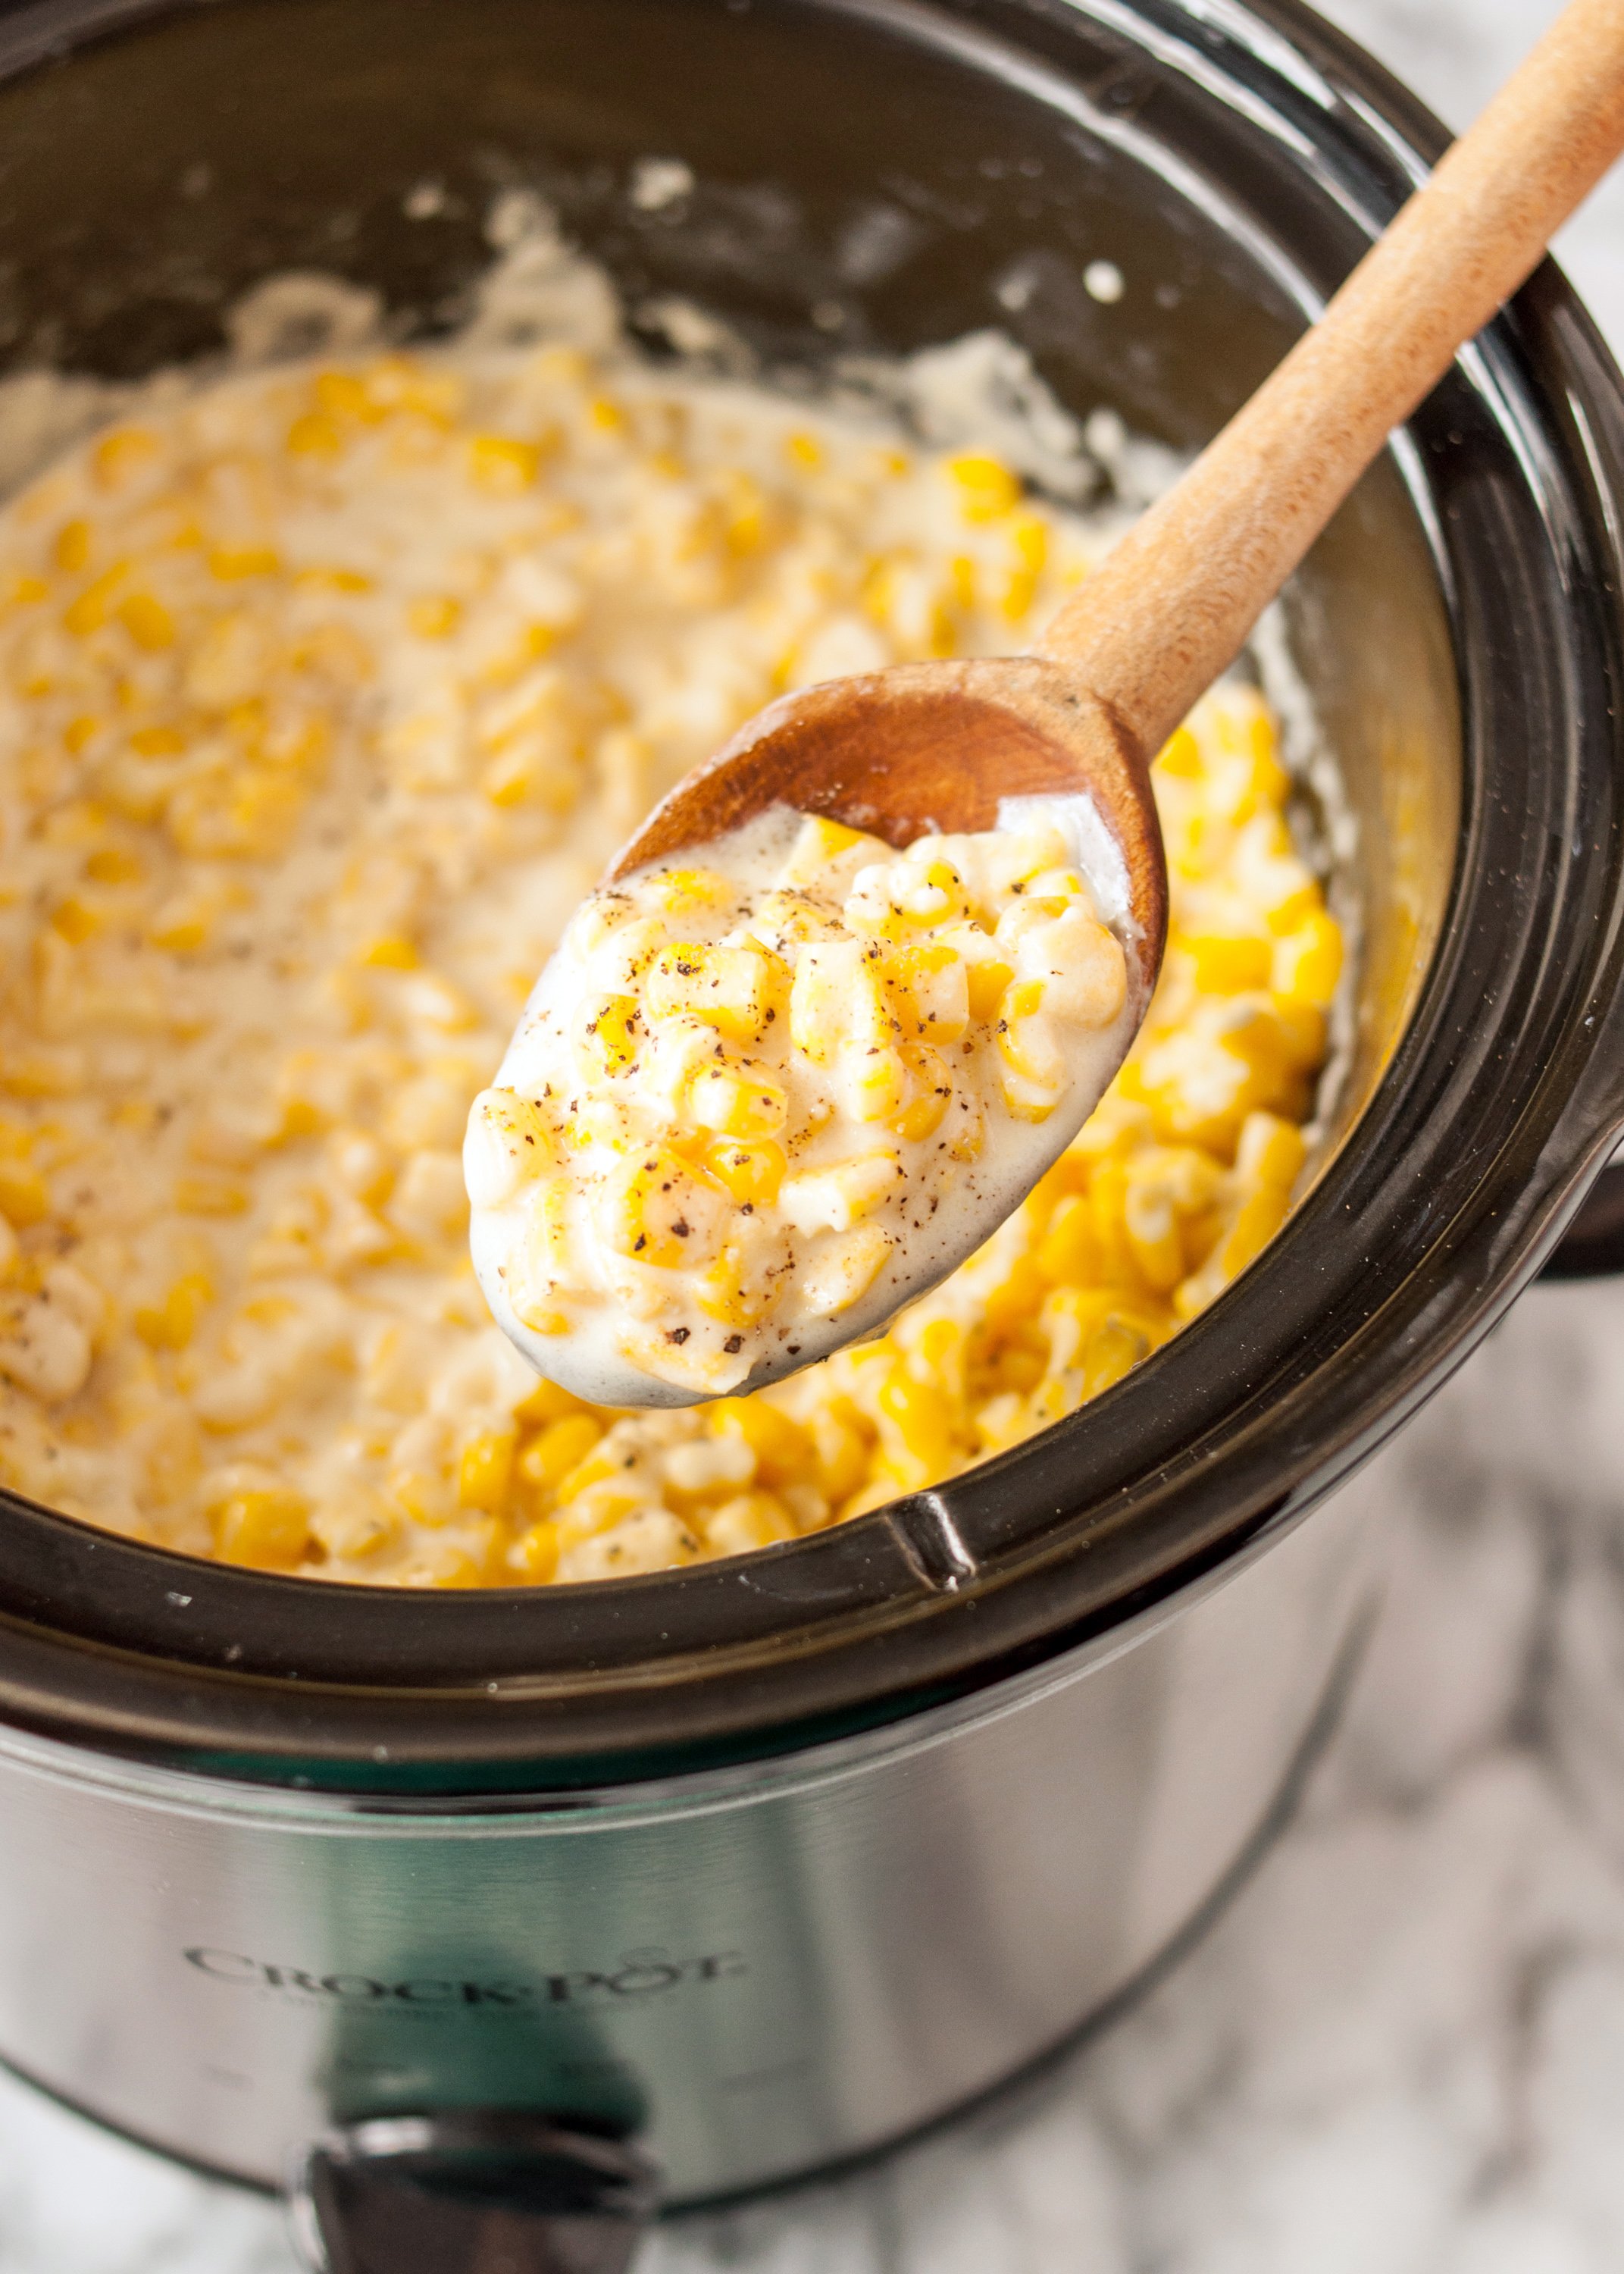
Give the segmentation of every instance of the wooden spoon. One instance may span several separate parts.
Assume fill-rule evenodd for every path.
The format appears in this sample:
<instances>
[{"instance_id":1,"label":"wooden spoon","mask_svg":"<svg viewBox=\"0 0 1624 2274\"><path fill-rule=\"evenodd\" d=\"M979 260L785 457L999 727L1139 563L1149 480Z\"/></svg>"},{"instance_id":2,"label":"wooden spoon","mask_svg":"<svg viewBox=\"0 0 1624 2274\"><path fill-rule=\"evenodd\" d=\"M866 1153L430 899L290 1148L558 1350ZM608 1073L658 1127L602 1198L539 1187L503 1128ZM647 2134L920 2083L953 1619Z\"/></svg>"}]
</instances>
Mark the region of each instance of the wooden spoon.
<instances>
[{"instance_id":1,"label":"wooden spoon","mask_svg":"<svg viewBox=\"0 0 1624 2274\"><path fill-rule=\"evenodd\" d=\"M1551 236L1624 149L1624 0L1575 0L1467 134L1455 143L1266 383L1062 609L1029 656L970 662L912 664L813 687L772 704L667 794L611 865L611 878L707 841L778 802L828 816L903 846L926 832L991 829L1004 796L1087 793L1123 852L1139 933L1131 948L1147 1002L1166 937L1166 875L1147 764L1206 689L1231 663L1256 621L1395 428L1417 406L1466 343L1531 272Z\"/></svg>"},{"instance_id":2,"label":"wooden spoon","mask_svg":"<svg viewBox=\"0 0 1624 2274\"><path fill-rule=\"evenodd\" d=\"M670 794L611 864L610 880L712 840L778 803L830 817L903 847L927 832L971 832L996 827L1002 800L1041 795L1091 798L1125 870L1131 1013L1116 1038L1124 1055L1154 986L1165 938L1168 886L1148 761L1238 651L1255 621L1385 441L1442 375L1455 354L1531 271L1550 237L1624 148L1624 0L1575 0L1469 133L1455 144L1263 387L1060 612L1032 654L1004 659L916 664L816 686L772 704ZM495 1314L534 1364L586 1396L627 1404L691 1402L625 1363L605 1386L572 1337L543 1341L512 1318L493 1269L480 1270ZM910 1299L981 1242L1023 1195L1015 1182L996 1188L992 1221L965 1221L962 1248L909 1276L905 1256L880 1301ZM883 1323L860 1306L754 1369L750 1389ZM1052 1159L1072 1138L1120 1061L1106 1056L1098 1090L1082 1081L1045 1127Z\"/></svg>"}]
</instances>

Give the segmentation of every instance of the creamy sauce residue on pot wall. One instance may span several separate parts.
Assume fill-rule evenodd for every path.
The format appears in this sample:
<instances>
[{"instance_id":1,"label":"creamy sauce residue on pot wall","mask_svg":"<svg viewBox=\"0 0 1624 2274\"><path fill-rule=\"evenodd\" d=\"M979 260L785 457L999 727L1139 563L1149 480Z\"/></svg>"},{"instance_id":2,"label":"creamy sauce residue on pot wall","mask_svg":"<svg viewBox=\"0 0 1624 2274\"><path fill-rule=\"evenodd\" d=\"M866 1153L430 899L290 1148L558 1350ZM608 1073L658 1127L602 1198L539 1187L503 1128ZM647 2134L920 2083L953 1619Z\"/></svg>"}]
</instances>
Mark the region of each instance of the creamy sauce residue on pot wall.
<instances>
[{"instance_id":1,"label":"creamy sauce residue on pot wall","mask_svg":"<svg viewBox=\"0 0 1624 2274\"><path fill-rule=\"evenodd\" d=\"M459 1145L533 978L611 851L668 784L782 688L911 657L1020 646L1099 549L1087 521L1033 501L1002 458L910 447L877 424L575 348L365 357L158 395L64 458L0 515L0 916L8 983L0 1013L0 1480L42 1502L164 1545L336 1579L458 1585L598 1577L766 1545L944 1476L1071 1410L1209 1300L1278 1225L1297 1168L1339 947L1318 883L1291 847L1268 713L1248 688L1219 689L1157 768L1173 865L1174 939L1161 993L1129 1065L1074 1148L981 1255L875 1342L759 1397L632 1419L591 1410L536 1379L489 1318L470 1269Z\"/></svg>"}]
</instances>

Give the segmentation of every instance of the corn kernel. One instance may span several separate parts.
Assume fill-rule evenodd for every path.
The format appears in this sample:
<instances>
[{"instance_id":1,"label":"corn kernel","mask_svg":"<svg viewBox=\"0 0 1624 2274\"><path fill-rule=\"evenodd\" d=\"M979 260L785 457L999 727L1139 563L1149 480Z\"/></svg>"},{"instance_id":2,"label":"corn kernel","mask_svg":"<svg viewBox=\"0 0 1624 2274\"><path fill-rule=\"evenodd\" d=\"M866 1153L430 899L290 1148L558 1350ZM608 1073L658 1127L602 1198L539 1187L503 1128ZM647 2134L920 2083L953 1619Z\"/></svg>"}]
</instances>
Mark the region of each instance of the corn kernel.
<instances>
[{"instance_id":1,"label":"corn kernel","mask_svg":"<svg viewBox=\"0 0 1624 2274\"><path fill-rule=\"evenodd\" d=\"M613 1077L628 1073L635 1064L642 1038L643 1013L635 997L608 994L590 998L583 1006L577 1030L577 1045L590 1072Z\"/></svg>"},{"instance_id":2,"label":"corn kernel","mask_svg":"<svg viewBox=\"0 0 1624 2274\"><path fill-rule=\"evenodd\" d=\"M506 1503L513 1472L515 1441L511 1432L485 1431L473 1436L462 1449L458 1465L457 1493L460 1505L494 1514Z\"/></svg>"},{"instance_id":3,"label":"corn kernel","mask_svg":"<svg viewBox=\"0 0 1624 2274\"><path fill-rule=\"evenodd\" d=\"M207 564L211 574L218 582L236 582L279 574L282 567L281 557L274 548L263 546L218 546L210 549Z\"/></svg>"},{"instance_id":4,"label":"corn kernel","mask_svg":"<svg viewBox=\"0 0 1624 2274\"><path fill-rule=\"evenodd\" d=\"M660 1147L637 1150L625 1167L612 1177L602 1198L603 1232L610 1246L623 1256L654 1268L676 1269L694 1267L714 1256L720 1244L726 1196L715 1186L700 1178L675 1153Z\"/></svg>"},{"instance_id":5,"label":"corn kernel","mask_svg":"<svg viewBox=\"0 0 1624 2274\"><path fill-rule=\"evenodd\" d=\"M520 1480L531 1489L554 1493L564 1479L581 1465L603 1435L602 1423L590 1412L579 1411L553 1421L519 1456L517 1465Z\"/></svg>"},{"instance_id":6,"label":"corn kernel","mask_svg":"<svg viewBox=\"0 0 1624 2274\"><path fill-rule=\"evenodd\" d=\"M408 621L411 631L419 637L429 640L448 638L456 629L462 616L462 604L450 596L424 596L412 600L408 610Z\"/></svg>"},{"instance_id":7,"label":"corn kernel","mask_svg":"<svg viewBox=\"0 0 1624 2274\"><path fill-rule=\"evenodd\" d=\"M747 1142L722 1136L712 1141L702 1156L706 1171L741 1204L756 1208L771 1206L778 1195L788 1166L782 1148L770 1139L758 1139Z\"/></svg>"},{"instance_id":8,"label":"corn kernel","mask_svg":"<svg viewBox=\"0 0 1624 2274\"><path fill-rule=\"evenodd\" d=\"M498 495L518 495L536 481L543 456L538 445L511 437L488 434L475 437L469 445L468 461L470 478L482 487Z\"/></svg>"},{"instance_id":9,"label":"corn kernel","mask_svg":"<svg viewBox=\"0 0 1624 2274\"><path fill-rule=\"evenodd\" d=\"M111 613L115 593L127 574L126 563L115 563L79 594L64 613L64 621L66 629L77 637L86 637L104 627Z\"/></svg>"},{"instance_id":10,"label":"corn kernel","mask_svg":"<svg viewBox=\"0 0 1624 2274\"><path fill-rule=\"evenodd\" d=\"M41 1175L18 1160L0 1157L0 1211L13 1227L25 1228L45 1219L50 1212L49 1193Z\"/></svg>"},{"instance_id":11,"label":"corn kernel","mask_svg":"<svg viewBox=\"0 0 1624 2274\"><path fill-rule=\"evenodd\" d=\"M562 1538L558 1525L550 1519L543 1519L530 1526L516 1541L511 1555L512 1564L523 1578L539 1585L551 1583L557 1575Z\"/></svg>"},{"instance_id":12,"label":"corn kernel","mask_svg":"<svg viewBox=\"0 0 1624 2274\"><path fill-rule=\"evenodd\" d=\"M79 945L103 929L104 918L99 911L77 897L70 897L58 904L52 912L49 920L53 928L71 945Z\"/></svg>"},{"instance_id":13,"label":"corn kernel","mask_svg":"<svg viewBox=\"0 0 1624 2274\"><path fill-rule=\"evenodd\" d=\"M809 1314L821 1317L839 1317L865 1295L889 1260L891 1243L876 1225L863 1224L837 1236L814 1261L802 1283L802 1300Z\"/></svg>"},{"instance_id":14,"label":"corn kernel","mask_svg":"<svg viewBox=\"0 0 1624 2274\"><path fill-rule=\"evenodd\" d=\"M79 574L88 565L91 549L91 529L87 519L77 516L66 523L59 532L53 549L56 564L64 574Z\"/></svg>"},{"instance_id":15,"label":"corn kernel","mask_svg":"<svg viewBox=\"0 0 1624 2274\"><path fill-rule=\"evenodd\" d=\"M1297 929L1274 945L1272 972L1262 982L1292 1002L1323 1009L1333 1002L1341 975L1342 949L1340 928L1326 911L1316 908Z\"/></svg>"},{"instance_id":16,"label":"corn kernel","mask_svg":"<svg viewBox=\"0 0 1624 2274\"><path fill-rule=\"evenodd\" d=\"M966 519L975 523L992 522L1011 511L1021 498L1021 486L1017 477L998 459L981 454L962 454L948 461L946 471L960 492L960 507Z\"/></svg>"},{"instance_id":17,"label":"corn kernel","mask_svg":"<svg viewBox=\"0 0 1624 2274\"><path fill-rule=\"evenodd\" d=\"M644 983L649 1015L657 1020L688 1015L697 1018L731 1040L744 1043L757 1040L785 1000L786 972L778 958L756 946L711 946L676 944L658 954Z\"/></svg>"},{"instance_id":18,"label":"corn kernel","mask_svg":"<svg viewBox=\"0 0 1624 2274\"><path fill-rule=\"evenodd\" d=\"M750 1141L775 1136L785 1127L789 1103L785 1089L763 1072L754 1074L744 1069L705 1064L693 1077L688 1088L688 1111L695 1126L731 1138Z\"/></svg>"},{"instance_id":19,"label":"corn kernel","mask_svg":"<svg viewBox=\"0 0 1624 2274\"><path fill-rule=\"evenodd\" d=\"M215 1554L223 1561L272 1570L291 1570L304 1559L309 1542L311 1507L303 1495L288 1488L265 1488L237 1492L214 1504L207 1511L213 1530Z\"/></svg>"},{"instance_id":20,"label":"corn kernel","mask_svg":"<svg viewBox=\"0 0 1624 2274\"><path fill-rule=\"evenodd\" d=\"M193 1272L182 1275L172 1284L159 1305L137 1306L132 1318L137 1335L151 1347L183 1350L190 1344L201 1313L214 1299L214 1287L206 1275Z\"/></svg>"},{"instance_id":21,"label":"corn kernel","mask_svg":"<svg viewBox=\"0 0 1624 2274\"><path fill-rule=\"evenodd\" d=\"M357 953L357 961L368 968L411 971L419 968L420 959L416 945L407 937L399 933L378 934L365 944Z\"/></svg>"},{"instance_id":22,"label":"corn kernel","mask_svg":"<svg viewBox=\"0 0 1624 2274\"><path fill-rule=\"evenodd\" d=\"M340 429L333 418L320 412L309 412L302 415L293 421L288 432L286 448L295 456L332 460L342 453L343 443Z\"/></svg>"}]
</instances>

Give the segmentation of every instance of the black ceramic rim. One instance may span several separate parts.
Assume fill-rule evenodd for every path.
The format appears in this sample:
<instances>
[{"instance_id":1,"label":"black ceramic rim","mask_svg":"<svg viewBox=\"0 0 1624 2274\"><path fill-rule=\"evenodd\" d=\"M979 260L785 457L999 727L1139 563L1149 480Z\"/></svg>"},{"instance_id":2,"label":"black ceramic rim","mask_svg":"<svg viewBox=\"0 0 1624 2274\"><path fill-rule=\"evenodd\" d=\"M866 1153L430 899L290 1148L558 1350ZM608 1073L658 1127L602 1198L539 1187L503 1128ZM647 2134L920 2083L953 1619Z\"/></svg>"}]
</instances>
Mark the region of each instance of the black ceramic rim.
<instances>
[{"instance_id":1,"label":"black ceramic rim","mask_svg":"<svg viewBox=\"0 0 1624 2274\"><path fill-rule=\"evenodd\" d=\"M1457 1365L1546 1257L1624 1115L1620 774L1624 696L1618 501L1624 498L1624 394L1599 338L1549 263L1412 422L1461 674L1465 742L1462 848L1444 934L1412 1022L1357 1128L1281 1237L1215 1307L1083 1414L936 1491L755 1557L597 1586L437 1594L330 1586L214 1566L136 1544L7 1498L0 1590L0 1721L115 1753L208 1773L390 1796L563 1790L758 1758L898 1719L1034 1667L1154 1607L1312 1509ZM987 0L970 9L905 0L834 0L916 38L960 43L990 31L1063 82L1082 23L1154 52L1158 72L1236 89L1309 147L1303 193L1342 215L1346 267L1447 139L1435 121L1358 49L1289 0L1194 19L1168 0ZM0 15L0 77L151 9L115 0L52 0Z\"/></svg>"}]
</instances>

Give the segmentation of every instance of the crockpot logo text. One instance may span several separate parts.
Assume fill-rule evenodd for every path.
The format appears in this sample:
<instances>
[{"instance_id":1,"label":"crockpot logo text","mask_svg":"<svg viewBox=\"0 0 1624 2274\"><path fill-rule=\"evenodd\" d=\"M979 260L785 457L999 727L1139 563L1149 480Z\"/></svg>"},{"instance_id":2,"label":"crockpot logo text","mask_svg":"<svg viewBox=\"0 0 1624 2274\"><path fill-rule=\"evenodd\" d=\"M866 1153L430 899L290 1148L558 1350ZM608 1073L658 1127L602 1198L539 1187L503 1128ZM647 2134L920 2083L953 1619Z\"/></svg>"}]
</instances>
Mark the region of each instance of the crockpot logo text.
<instances>
[{"instance_id":1,"label":"crockpot logo text","mask_svg":"<svg viewBox=\"0 0 1624 2274\"><path fill-rule=\"evenodd\" d=\"M632 2000L692 1985L741 1977L748 1969L742 1954L731 1951L677 1961L660 1950L628 1953L615 1966L605 1969L550 1974L533 1981L414 1977L396 1981L347 1971L318 1975L310 1970L263 1962L236 1953L199 1946L183 1953L187 1962L212 1978L232 1984L350 2003L394 2002L410 2007L455 2006L502 2009Z\"/></svg>"}]
</instances>

